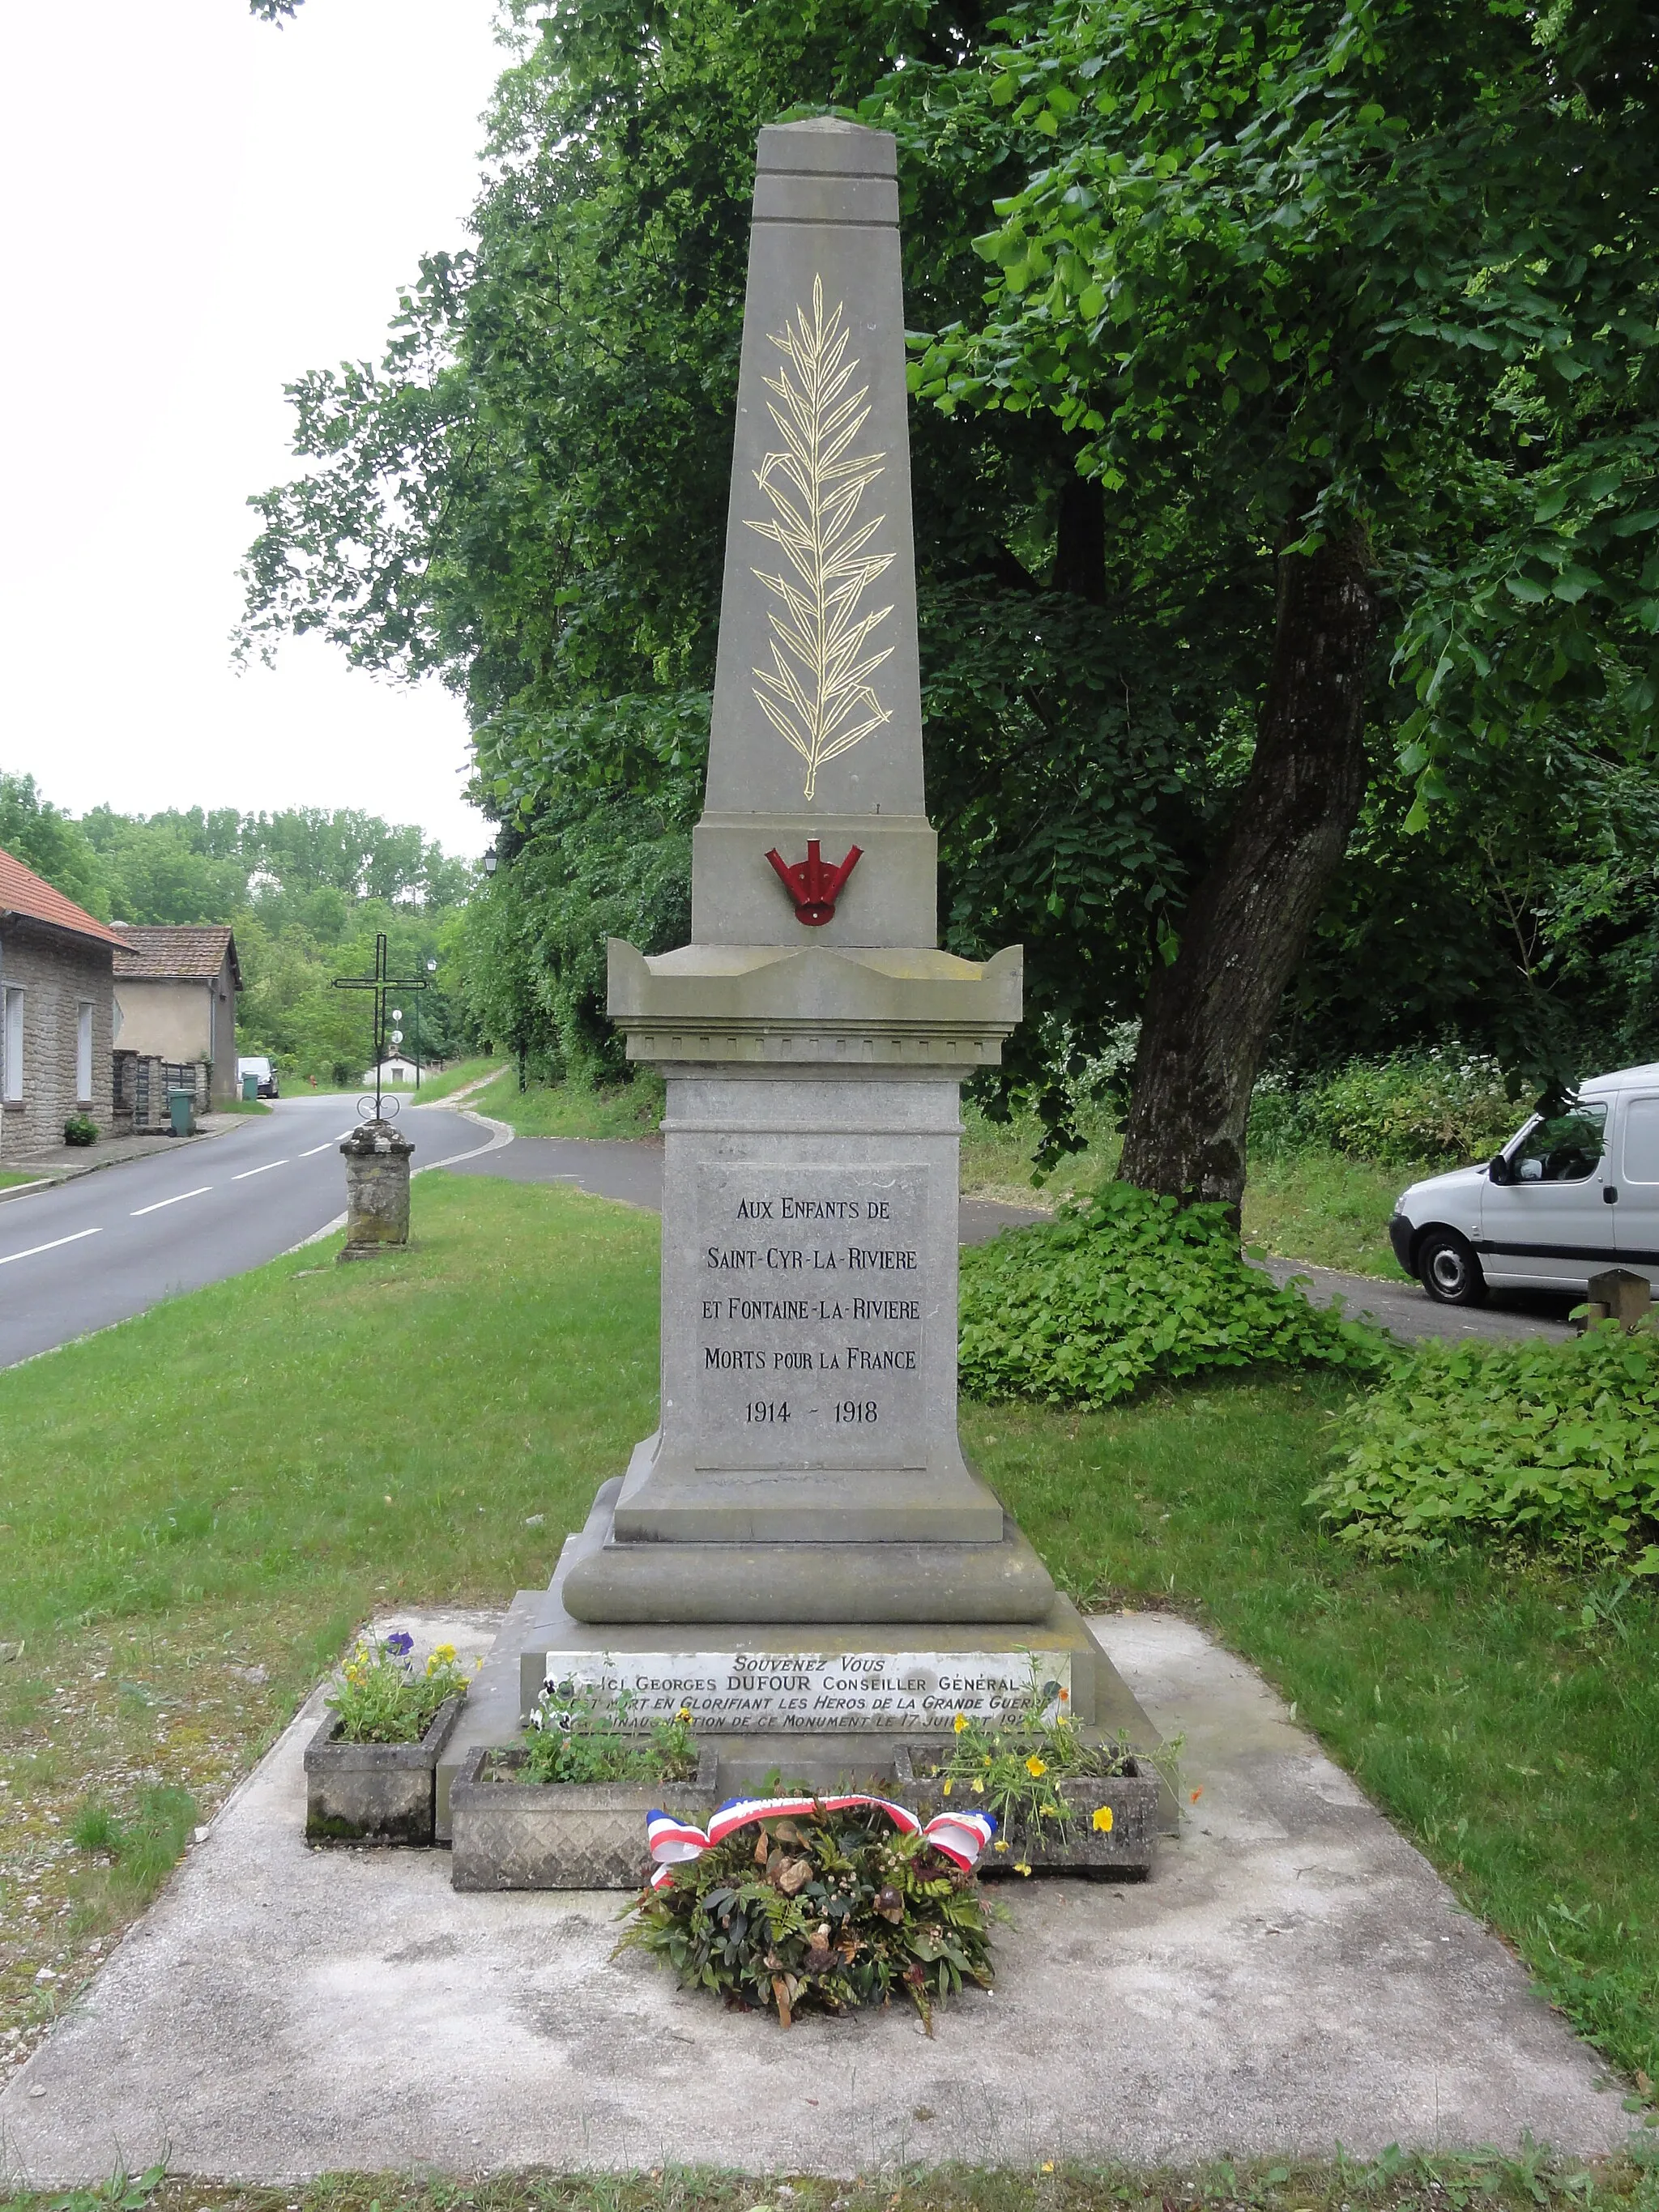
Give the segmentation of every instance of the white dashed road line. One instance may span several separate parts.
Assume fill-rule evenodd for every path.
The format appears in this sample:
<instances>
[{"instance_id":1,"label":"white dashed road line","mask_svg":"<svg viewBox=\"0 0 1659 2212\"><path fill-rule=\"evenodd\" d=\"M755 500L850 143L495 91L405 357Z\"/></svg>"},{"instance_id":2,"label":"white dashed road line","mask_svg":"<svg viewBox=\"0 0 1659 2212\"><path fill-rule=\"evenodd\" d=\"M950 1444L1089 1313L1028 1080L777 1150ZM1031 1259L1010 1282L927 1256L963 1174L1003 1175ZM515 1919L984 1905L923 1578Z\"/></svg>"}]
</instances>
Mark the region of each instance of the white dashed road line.
<instances>
[{"instance_id":1,"label":"white dashed road line","mask_svg":"<svg viewBox=\"0 0 1659 2212\"><path fill-rule=\"evenodd\" d=\"M101 1227L94 1227L21 1251L0 1257L0 1267L52 1250L101 1232Z\"/></svg>"},{"instance_id":2,"label":"white dashed road line","mask_svg":"<svg viewBox=\"0 0 1659 2212\"><path fill-rule=\"evenodd\" d=\"M338 1140L330 1139L323 1144L302 1152L298 1157L301 1159L315 1156L319 1153L331 1149L331 1146Z\"/></svg>"},{"instance_id":3,"label":"white dashed road line","mask_svg":"<svg viewBox=\"0 0 1659 2212\"><path fill-rule=\"evenodd\" d=\"M272 1169L289 1164L287 1159L279 1159L243 1172L232 1177L233 1182L248 1179L252 1176L269 1171Z\"/></svg>"},{"instance_id":4,"label":"white dashed road line","mask_svg":"<svg viewBox=\"0 0 1659 2212\"><path fill-rule=\"evenodd\" d=\"M134 1211L129 1218L137 1218L190 1198L207 1193L212 1189L213 1186L202 1186L189 1191L152 1204Z\"/></svg>"}]
</instances>

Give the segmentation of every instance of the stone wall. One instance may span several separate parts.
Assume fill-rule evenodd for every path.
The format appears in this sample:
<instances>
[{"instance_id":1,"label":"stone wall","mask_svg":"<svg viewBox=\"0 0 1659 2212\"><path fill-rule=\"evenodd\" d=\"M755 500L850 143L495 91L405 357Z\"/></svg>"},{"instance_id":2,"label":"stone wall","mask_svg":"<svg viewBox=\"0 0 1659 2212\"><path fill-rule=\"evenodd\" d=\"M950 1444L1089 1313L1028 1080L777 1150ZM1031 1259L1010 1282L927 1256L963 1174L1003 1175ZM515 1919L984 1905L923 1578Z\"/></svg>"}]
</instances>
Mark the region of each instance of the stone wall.
<instances>
[{"instance_id":1,"label":"stone wall","mask_svg":"<svg viewBox=\"0 0 1659 2212\"><path fill-rule=\"evenodd\" d=\"M24 989L22 1094L21 1103L6 1101L0 1115L0 1165L25 1152L62 1145L64 1121L80 1108L90 1113L103 1135L109 1133L112 1118L112 948L15 921L0 930L0 994L17 986ZM77 1008L83 1000L93 1006L92 1082L88 1098L76 1097ZM0 997L0 1054L3 1054L3 999ZM0 1070L0 1095L10 1087Z\"/></svg>"}]
</instances>

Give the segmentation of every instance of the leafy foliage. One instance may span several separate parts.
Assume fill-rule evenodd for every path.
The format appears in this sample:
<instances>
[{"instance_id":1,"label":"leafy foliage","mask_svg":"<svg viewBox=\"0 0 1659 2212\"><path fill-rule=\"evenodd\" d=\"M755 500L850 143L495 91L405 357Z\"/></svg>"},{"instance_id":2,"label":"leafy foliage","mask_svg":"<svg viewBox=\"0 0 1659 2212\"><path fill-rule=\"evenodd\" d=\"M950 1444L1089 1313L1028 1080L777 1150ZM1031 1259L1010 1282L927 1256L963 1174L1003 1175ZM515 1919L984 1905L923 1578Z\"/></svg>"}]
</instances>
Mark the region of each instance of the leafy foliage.
<instances>
[{"instance_id":1,"label":"leafy foliage","mask_svg":"<svg viewBox=\"0 0 1659 2212\"><path fill-rule=\"evenodd\" d=\"M469 701L481 798L507 829L472 961L475 1021L551 1067L606 1058L597 927L581 918L596 883L609 927L655 950L684 900L714 660L755 128L790 107L847 107L899 132L908 312L932 332L912 435L927 763L949 943L969 955L1024 941L1030 1018L1013 1042L1007 1077L1064 1116L1063 1063L1134 1011L1220 841L1250 755L1273 626L1275 556L1356 517L1370 534L1395 669L1372 682L1373 799L1287 1012L1283 1055L1307 1066L1461 1034L1540 1082L1566 1059L1637 1059L1656 1022L1650 684L1652 268L1644 233L1654 143L1628 10L1598 3L1539 18L1501 7L1230 0L1171 11L1150 0L1036 0L992 26L977 7L705 0L674 11L575 0L530 27L499 89L472 251L429 258L402 301L382 359L307 375L291 388L301 474L265 494L247 571L249 648L316 629L366 666L437 672ZM662 826L649 876L616 866L621 799Z\"/></svg>"},{"instance_id":2,"label":"leafy foliage","mask_svg":"<svg viewBox=\"0 0 1659 2212\"><path fill-rule=\"evenodd\" d=\"M1453 1036L1492 1054L1531 1091L1541 1091L1565 1065L1583 1075L1653 1058L1659 1050L1659 763L1630 757L1604 726L1556 723L1510 739L1496 784L1471 762L1448 763L1426 822L1407 835L1414 780L1395 769L1376 774L1340 873L1284 1009L1269 1060L1321 1071L1352 1054L1374 1055Z\"/></svg>"},{"instance_id":3,"label":"leafy foliage","mask_svg":"<svg viewBox=\"0 0 1659 2212\"><path fill-rule=\"evenodd\" d=\"M465 1692L469 1678L459 1665L453 1644L440 1644L428 1656L423 1668L416 1670L409 1657L411 1640L405 1632L394 1632L383 1641L371 1635L361 1640L343 1665L340 1682L325 1700L330 1710L339 1715L341 1739L349 1742L395 1744L419 1741L447 1698Z\"/></svg>"},{"instance_id":4,"label":"leafy foliage","mask_svg":"<svg viewBox=\"0 0 1659 2212\"><path fill-rule=\"evenodd\" d=\"M1299 1141L1324 1145L1352 1158L1404 1169L1426 1163L1455 1164L1488 1156L1512 1136L1523 1118L1494 1059L1449 1046L1416 1054L1398 1054L1374 1061L1355 1060L1324 1077L1296 1085L1274 1076L1258 1081L1249 1129L1252 1149L1271 1153L1293 1149Z\"/></svg>"},{"instance_id":5,"label":"leafy foliage","mask_svg":"<svg viewBox=\"0 0 1659 2212\"><path fill-rule=\"evenodd\" d=\"M1243 1259L1227 1209L1216 1203L1186 1207L1123 1183L1105 1183L1086 1201L1065 1207L1053 1221L1012 1231L962 1255L959 1373L963 1389L983 1399L1030 1398L1095 1408L1128 1396L1146 1380L1267 1363L1342 1367L1369 1375L1385 1360L1381 1340L1370 1330L1310 1305L1293 1287L1282 1288Z\"/></svg>"},{"instance_id":6,"label":"leafy foliage","mask_svg":"<svg viewBox=\"0 0 1659 2212\"><path fill-rule=\"evenodd\" d=\"M699 1758L689 1711L683 1708L672 1721L657 1723L645 1741L623 1726L633 1694L623 1690L613 1704L601 1705L592 1686L568 1681L544 1689L526 1723L520 1771L524 1781L539 1784L648 1781L690 1781L695 1778Z\"/></svg>"},{"instance_id":7,"label":"leafy foliage","mask_svg":"<svg viewBox=\"0 0 1659 2212\"><path fill-rule=\"evenodd\" d=\"M782 2026L809 2008L834 2013L903 1995L913 2002L931 2034L933 2009L969 1982L989 1988L993 1978L986 1912L974 1875L960 1873L919 1835L896 1833L880 1812L848 1810L798 1819L774 1818L745 1828L679 1868L663 1888L645 1892L619 1948L641 1948L667 1960L684 1987L700 1987L763 2008L775 2008Z\"/></svg>"},{"instance_id":8,"label":"leafy foliage","mask_svg":"<svg viewBox=\"0 0 1659 2212\"><path fill-rule=\"evenodd\" d=\"M1621 1562L1633 1573L1659 1576L1659 1333L1646 1326L1628 1335L1617 1322L1603 1322L1565 1344L1544 1340L1428 1342L1342 1418L1345 1462L1309 1497L1343 1541L1382 1558L1448 1551L1477 1539L1514 1539L1585 1562Z\"/></svg>"}]
</instances>

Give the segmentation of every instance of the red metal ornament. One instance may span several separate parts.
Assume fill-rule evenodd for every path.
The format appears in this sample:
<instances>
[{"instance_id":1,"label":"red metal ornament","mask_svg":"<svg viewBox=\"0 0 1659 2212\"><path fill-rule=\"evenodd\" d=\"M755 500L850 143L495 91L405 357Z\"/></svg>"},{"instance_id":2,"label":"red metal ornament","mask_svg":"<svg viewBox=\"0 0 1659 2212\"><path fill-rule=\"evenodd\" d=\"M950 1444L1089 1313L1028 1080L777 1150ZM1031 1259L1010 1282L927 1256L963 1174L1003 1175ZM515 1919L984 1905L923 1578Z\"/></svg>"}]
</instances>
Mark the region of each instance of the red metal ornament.
<instances>
[{"instance_id":1,"label":"red metal ornament","mask_svg":"<svg viewBox=\"0 0 1659 2212\"><path fill-rule=\"evenodd\" d=\"M854 844L838 866L823 862L819 840L808 840L805 862L788 865L775 848L765 854L791 896L798 921L808 927L822 927L834 917L836 902L860 856L861 848Z\"/></svg>"}]
</instances>

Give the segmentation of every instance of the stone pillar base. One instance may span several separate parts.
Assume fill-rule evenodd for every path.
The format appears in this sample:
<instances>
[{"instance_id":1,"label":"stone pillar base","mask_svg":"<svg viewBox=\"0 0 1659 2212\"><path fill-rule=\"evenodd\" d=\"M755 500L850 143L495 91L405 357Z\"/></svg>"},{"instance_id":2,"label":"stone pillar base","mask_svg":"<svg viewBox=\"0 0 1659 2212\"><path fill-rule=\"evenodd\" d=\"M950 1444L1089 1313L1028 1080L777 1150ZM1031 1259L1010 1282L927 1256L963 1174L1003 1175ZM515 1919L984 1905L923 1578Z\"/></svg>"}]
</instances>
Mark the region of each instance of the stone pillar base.
<instances>
[{"instance_id":1,"label":"stone pillar base","mask_svg":"<svg viewBox=\"0 0 1659 2212\"><path fill-rule=\"evenodd\" d=\"M348 1204L347 1243L338 1257L343 1261L370 1257L385 1251L406 1248L409 1241L410 1206L410 1159L415 1146L387 1121L374 1119L361 1125L339 1146L346 1164Z\"/></svg>"}]
</instances>

